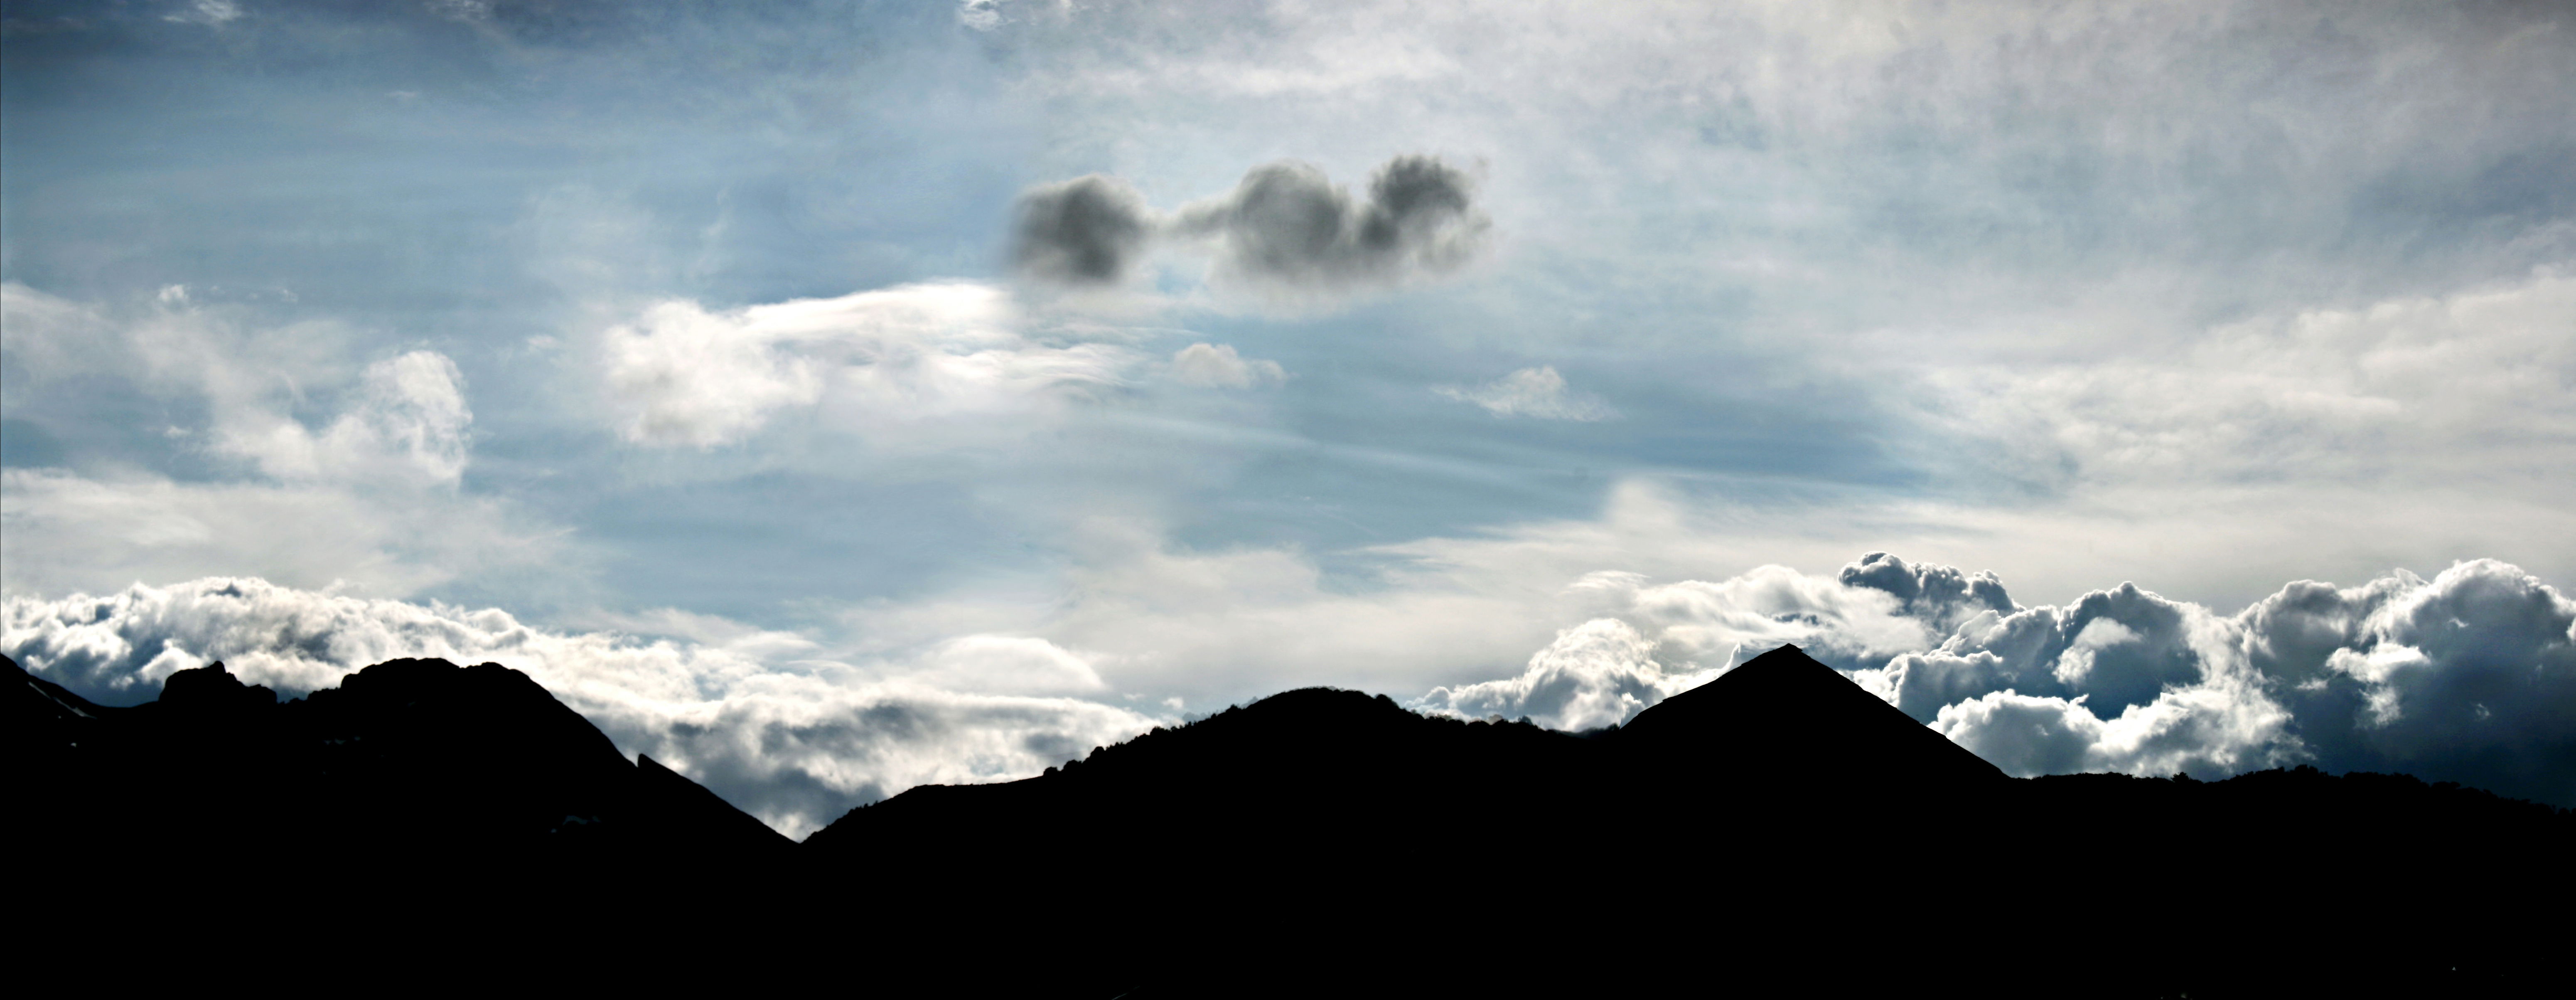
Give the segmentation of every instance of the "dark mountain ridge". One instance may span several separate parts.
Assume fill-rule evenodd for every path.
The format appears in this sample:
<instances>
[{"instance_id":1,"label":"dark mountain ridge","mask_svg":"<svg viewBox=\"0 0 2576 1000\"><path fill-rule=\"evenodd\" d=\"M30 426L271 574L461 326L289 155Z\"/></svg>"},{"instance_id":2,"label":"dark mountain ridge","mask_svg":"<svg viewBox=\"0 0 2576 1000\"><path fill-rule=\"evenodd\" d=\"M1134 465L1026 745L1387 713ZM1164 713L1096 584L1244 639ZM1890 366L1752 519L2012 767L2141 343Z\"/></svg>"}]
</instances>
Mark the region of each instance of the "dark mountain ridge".
<instances>
[{"instance_id":1,"label":"dark mountain ridge","mask_svg":"<svg viewBox=\"0 0 2576 1000\"><path fill-rule=\"evenodd\" d=\"M281 702L269 688L245 685L218 664L173 673L156 701L123 709L94 705L0 657L10 670L9 737L22 777L21 801L34 793L42 838L98 851L142 850L175 837L209 848L255 851L323 836L398 854L505 859L526 855L654 850L779 853L795 846L775 831L646 756L631 764L597 728L519 671L491 663L462 668L442 660L401 659L373 665L305 698Z\"/></svg>"},{"instance_id":2,"label":"dark mountain ridge","mask_svg":"<svg viewBox=\"0 0 2576 1000\"><path fill-rule=\"evenodd\" d=\"M174 674L155 704L106 710L20 671L8 697L20 844L54 858L262 858L329 843L328 865L163 864L81 904L131 900L225 922L325 908L430 937L510 924L516 913L586 913L545 933L631 964L583 960L589 978L720 982L724 954L833 955L856 992L1100 996L1764 991L1802 978L1847 989L1932 988L1970 968L1976 992L2210 996L2391 988L2505 992L2538 983L2548 924L2515 919L2521 903L2568 890L2576 813L2397 776L2271 771L2211 783L2105 775L2015 780L1786 646L1604 732L1576 735L1515 723L1427 717L1355 691L1295 690L1107 748L1022 782L916 788L848 814L797 846L647 757L630 764L597 730L515 670L405 659L367 667L336 688L287 703L214 667ZM627 916L688 929L679 952L610 931ZM2356 923L2403 942L2350 959Z\"/></svg>"}]
</instances>

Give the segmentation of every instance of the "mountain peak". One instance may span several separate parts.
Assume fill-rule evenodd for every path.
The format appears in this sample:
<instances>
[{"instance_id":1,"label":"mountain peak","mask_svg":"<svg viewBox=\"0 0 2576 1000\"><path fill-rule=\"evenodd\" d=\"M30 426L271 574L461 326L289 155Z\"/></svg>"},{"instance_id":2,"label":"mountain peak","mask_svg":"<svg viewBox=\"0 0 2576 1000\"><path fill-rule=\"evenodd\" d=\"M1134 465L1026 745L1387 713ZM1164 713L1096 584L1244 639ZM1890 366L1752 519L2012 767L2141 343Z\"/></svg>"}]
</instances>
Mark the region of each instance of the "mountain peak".
<instances>
[{"instance_id":1,"label":"mountain peak","mask_svg":"<svg viewBox=\"0 0 2576 1000\"><path fill-rule=\"evenodd\" d=\"M264 686L246 685L228 671L222 662L218 661L202 667L177 671L165 679L157 703L184 710L231 710L244 707L276 705L278 699L274 691Z\"/></svg>"},{"instance_id":2,"label":"mountain peak","mask_svg":"<svg viewBox=\"0 0 2576 1000\"><path fill-rule=\"evenodd\" d=\"M450 859L605 857L642 851L773 853L793 842L650 757L630 763L606 735L522 672L492 662L463 667L442 659L398 659L371 665L301 699L281 704L269 688L245 684L218 663L171 674L156 701L131 708L102 708L9 664L20 681L5 700L14 748L42 765L42 788L58 805L49 812L60 840L145 850L176 828L197 839L248 852L318 829L391 856L435 856Z\"/></svg>"},{"instance_id":3,"label":"mountain peak","mask_svg":"<svg viewBox=\"0 0 2576 1000\"><path fill-rule=\"evenodd\" d=\"M1715 769L1775 783L1857 782L1898 788L2000 781L2006 776L1997 768L1859 687L1843 674L1787 644L1749 660L1706 684L1673 696L1638 714L1615 738L1668 767Z\"/></svg>"}]
</instances>

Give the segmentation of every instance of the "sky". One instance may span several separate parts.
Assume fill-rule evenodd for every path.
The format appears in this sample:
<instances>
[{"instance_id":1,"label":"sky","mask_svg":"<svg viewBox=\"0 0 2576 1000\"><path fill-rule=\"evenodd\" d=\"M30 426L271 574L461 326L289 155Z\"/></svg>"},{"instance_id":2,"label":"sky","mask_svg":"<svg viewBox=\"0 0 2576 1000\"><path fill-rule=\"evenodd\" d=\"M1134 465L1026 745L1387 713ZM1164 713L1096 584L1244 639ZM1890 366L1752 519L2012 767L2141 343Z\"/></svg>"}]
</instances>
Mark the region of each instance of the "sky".
<instances>
[{"instance_id":1,"label":"sky","mask_svg":"<svg viewBox=\"0 0 2576 1000\"><path fill-rule=\"evenodd\" d=\"M1098 745L1296 686L1357 687L1429 711L1600 727L1790 641L2013 773L2227 774L2289 764L2413 773L2576 807L2576 224L2576 11L2553 3L1149 3L11 2L0 68L0 653L103 704L147 702L170 672L216 660L293 696L384 658L425 654L522 668L608 732L795 836L913 784L1022 778Z\"/></svg>"}]
</instances>

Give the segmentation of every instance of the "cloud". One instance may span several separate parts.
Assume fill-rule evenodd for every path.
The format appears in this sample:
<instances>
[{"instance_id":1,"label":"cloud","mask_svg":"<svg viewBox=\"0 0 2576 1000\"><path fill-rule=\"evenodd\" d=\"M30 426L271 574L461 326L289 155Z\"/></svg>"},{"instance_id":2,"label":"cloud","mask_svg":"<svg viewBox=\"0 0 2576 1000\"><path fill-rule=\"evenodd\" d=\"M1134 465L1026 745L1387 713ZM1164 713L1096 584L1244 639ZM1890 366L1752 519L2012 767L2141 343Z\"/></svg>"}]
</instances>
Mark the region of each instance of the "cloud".
<instances>
[{"instance_id":1,"label":"cloud","mask_svg":"<svg viewBox=\"0 0 2576 1000\"><path fill-rule=\"evenodd\" d=\"M1651 584L1639 574L1607 571L1584 575L1568 589L1576 604L1600 615L1563 633L1515 678L1435 689L1412 703L1421 710L1472 716L1528 717L1554 728L1591 728L1619 723L1668 696L1704 683L1751 657L1789 642L1838 667L1875 666L1929 643L1933 634L1891 594L1777 566L1762 566L1726 580Z\"/></svg>"},{"instance_id":2,"label":"cloud","mask_svg":"<svg viewBox=\"0 0 2576 1000\"><path fill-rule=\"evenodd\" d=\"M1427 712L1527 717L1562 730L1610 725L1785 642L1798 644L1917 719L2015 775L2097 771L2218 776L2306 761L2333 770L2399 771L2564 805L2576 799L2576 602L2514 566L2485 560L2460 563L2429 581L2401 572L2352 589L2298 581L2233 616L2125 585L2086 593L2064 607L2012 605L1996 578L1872 554L1827 579L1772 565L1724 580L1651 584L1632 573L1593 573L1575 584L1603 614L1564 632L1513 678L1435 688L1413 703Z\"/></svg>"},{"instance_id":3,"label":"cloud","mask_svg":"<svg viewBox=\"0 0 2576 1000\"><path fill-rule=\"evenodd\" d=\"M1941 364L1926 370L1923 419L1993 445L1992 469L2029 481L2090 483L2295 481L2417 485L2475 480L2513 495L2551 496L2576 437L2576 347L2564 317L2576 313L2576 277L2564 267L2541 267L2520 278L2442 296L2389 298L2352 307L2304 309L2211 327L2182 351L2041 363Z\"/></svg>"},{"instance_id":4,"label":"cloud","mask_svg":"<svg viewBox=\"0 0 2576 1000\"><path fill-rule=\"evenodd\" d=\"M1888 553L1873 552L1839 570L1836 580L1849 587L1861 587L1885 592L1899 599L1901 612L1947 631L1981 612L2009 613L2016 608L1999 579L1991 571L1966 574L1953 567L1926 564L1914 566Z\"/></svg>"},{"instance_id":5,"label":"cloud","mask_svg":"<svg viewBox=\"0 0 2576 1000\"><path fill-rule=\"evenodd\" d=\"M2441 774L2509 794L2565 802L2576 796L2576 729L2576 600L2514 566L2488 559L2460 563L2427 580L2403 572L2346 589L2305 582L2286 587L2239 615L2245 659L2282 685L2281 699L2300 715L2303 738L2320 757L2369 768Z\"/></svg>"},{"instance_id":6,"label":"cloud","mask_svg":"<svg viewBox=\"0 0 2576 1000\"><path fill-rule=\"evenodd\" d=\"M1515 677L1452 688L1436 687L1411 704L1424 712L1473 718L1484 717L1528 718L1542 726L1563 730L1586 730L1621 723L1663 699L1714 677L1716 672L1675 674L1666 672L1651 656L1653 646L1632 625L1613 619L1597 619L1561 632L1555 642L1532 657L1525 672Z\"/></svg>"},{"instance_id":7,"label":"cloud","mask_svg":"<svg viewBox=\"0 0 2576 1000\"><path fill-rule=\"evenodd\" d=\"M1002 0L960 0L956 15L959 24L972 30L989 33L999 27L1004 20Z\"/></svg>"},{"instance_id":8,"label":"cloud","mask_svg":"<svg viewBox=\"0 0 2576 1000\"><path fill-rule=\"evenodd\" d=\"M572 585L564 538L504 502L442 491L374 490L330 484L284 484L261 482L189 482L129 469L88 476L65 469L0 469L0 581L11 591L46 593L114 587L137 580L176 578L247 566L300 585L400 596L463 580L489 583L540 572L550 585Z\"/></svg>"},{"instance_id":9,"label":"cloud","mask_svg":"<svg viewBox=\"0 0 2576 1000\"><path fill-rule=\"evenodd\" d=\"M695 637L655 637L620 631L566 632L529 627L503 611L352 597L283 587L253 578L207 578L174 585L47 600L19 594L0 599L0 648L30 670L107 704L147 700L170 673L220 659L245 680L296 695L332 685L352 670L398 656L436 656L462 663L493 661L523 671L603 729L625 753L650 753L791 836L802 836L851 809L923 782L964 783L1024 777L1170 720L1071 696L1099 692L1101 682L1081 658L1041 640L1008 636L963 636L912 658L850 665L820 658L812 641L675 612L663 623Z\"/></svg>"},{"instance_id":10,"label":"cloud","mask_svg":"<svg viewBox=\"0 0 2576 1000\"><path fill-rule=\"evenodd\" d=\"M1030 190L1021 196L1013 260L1022 274L1065 285L1113 285L1128 279L1158 223L1140 195L1123 180L1096 174Z\"/></svg>"},{"instance_id":11,"label":"cloud","mask_svg":"<svg viewBox=\"0 0 2576 1000\"><path fill-rule=\"evenodd\" d=\"M314 480L383 482L401 480L451 489L458 485L468 461L472 416L465 401L461 375L452 361L437 352L415 351L367 366L353 405L318 434L289 419L271 423L257 436L228 432L220 447L255 460L267 474L288 481Z\"/></svg>"},{"instance_id":12,"label":"cloud","mask_svg":"<svg viewBox=\"0 0 2576 1000\"><path fill-rule=\"evenodd\" d=\"M1122 372L1142 359L1123 346L1099 343L1046 344L1024 335L1005 291L990 286L963 282L904 286L828 299L808 299L716 313L690 300L669 300L604 333L599 344L602 383L624 438L639 444L707 448L748 438L786 410L810 412L828 426L864 434L900 428L915 436L929 424L1041 415L1064 402L1113 390L1123 384Z\"/></svg>"},{"instance_id":13,"label":"cloud","mask_svg":"<svg viewBox=\"0 0 2576 1000\"><path fill-rule=\"evenodd\" d=\"M253 324L234 311L198 305L186 286L165 286L140 313L80 303L12 283L0 287L0 315L8 322L7 354L34 383L60 383L87 376L131 383L154 396L202 403L207 417L199 445L211 454L241 460L266 477L296 483L384 484L396 480L453 489L469 460L471 415L461 374L451 359L435 351L413 350L357 368L349 362L358 352L348 331L331 323ZM303 414L318 409L338 411L317 430Z\"/></svg>"},{"instance_id":14,"label":"cloud","mask_svg":"<svg viewBox=\"0 0 2576 1000\"><path fill-rule=\"evenodd\" d=\"M949 640L932 649L925 659L923 671L915 676L916 680L947 690L993 693L1095 694L1108 688L1088 661L1041 638L980 635Z\"/></svg>"},{"instance_id":15,"label":"cloud","mask_svg":"<svg viewBox=\"0 0 2576 1000\"><path fill-rule=\"evenodd\" d=\"M1022 194L1014 239L1014 263L1022 276L1065 287L1115 286L1135 273L1146 251L1157 242L1213 251L1210 281L1288 308L1330 302L1453 272L1477 257L1489 243L1491 222L1476 201L1475 178L1433 156L1395 156L1374 172L1365 197L1356 197L1313 165L1286 160L1253 168L1231 192L1187 204L1168 216L1155 213L1127 181L1097 174L1034 188Z\"/></svg>"},{"instance_id":16,"label":"cloud","mask_svg":"<svg viewBox=\"0 0 2576 1000\"><path fill-rule=\"evenodd\" d=\"M243 17L245 12L236 0L192 0L183 11L163 16L165 21L180 23L193 23L211 26L219 26Z\"/></svg>"},{"instance_id":17,"label":"cloud","mask_svg":"<svg viewBox=\"0 0 2576 1000\"><path fill-rule=\"evenodd\" d=\"M2110 771L2156 776L2182 772L2215 777L2310 760L2289 728L2293 716L2258 690L2230 684L2204 684L2175 689L2149 704L2130 706L2107 720L2088 706L2086 695L2074 698L2026 696L2010 689L1942 707L1932 727L2015 776ZM2327 761L2332 770L2352 770L2349 762Z\"/></svg>"},{"instance_id":18,"label":"cloud","mask_svg":"<svg viewBox=\"0 0 2576 1000\"><path fill-rule=\"evenodd\" d=\"M1595 421L1607 419L1617 414L1608 405L1596 399L1568 392L1565 380L1551 365L1515 371L1493 382L1472 388L1438 387L1434 391L1445 397L1477 405L1499 417L1523 416L1537 419Z\"/></svg>"},{"instance_id":19,"label":"cloud","mask_svg":"<svg viewBox=\"0 0 2576 1000\"><path fill-rule=\"evenodd\" d=\"M80 303L14 284L0 285L0 353L11 367L12 389L0 406L11 420L96 443L178 455L209 467L190 478L95 456L83 468L11 468L0 473L0 582L38 590L113 586L247 568L307 586L338 583L401 595L474 573L547 561L559 549L505 505L461 491L471 459L473 415L459 368L445 354L414 349L359 365L360 352L340 325L314 322L261 325L238 309L200 304L189 289L168 286L136 309ZM95 397L121 395L148 402L120 413L122 424L97 419ZM149 423L131 423L135 409L153 414Z\"/></svg>"},{"instance_id":20,"label":"cloud","mask_svg":"<svg viewBox=\"0 0 2576 1000\"><path fill-rule=\"evenodd\" d=\"M2569 733L2576 730L2576 603L2509 565L2465 562L2428 581L2401 573L2347 589L2301 582L2232 617L2128 587L2094 591L2065 606L1983 608L1944 631L1957 609L1843 581L1887 578L1896 560L1876 554L1824 576L1773 566L1722 579L1655 584L1632 573L1589 573L1537 611L1572 616L1512 677L1435 686L1413 705L1446 715L1524 717L1564 730L1615 723L1783 642L1795 642L1953 739L2018 775L2103 770L2210 777L2288 763L2407 772L2549 801L2571 801ZM1362 599L1316 592L1273 553L1165 558L1161 582L1092 576L1072 617L1009 631L953 613L924 621L932 641L838 654L809 638L671 610L633 617L596 632L534 628L501 611L350 597L230 577L56 599L8 596L0 651L103 702L136 701L170 672L221 658L249 680L296 692L329 685L350 669L401 654L498 661L528 672L632 751L664 758L784 830L805 832L848 808L922 782L999 780L1028 774L1161 721L1111 691L1159 691L1213 658L1257 648L1281 660L1273 689L1299 684L1292 671L1343 667L1367 645L1426 663L1467 651L1505 605L1422 588ZM1947 567L1906 564L1910 579L1978 579Z\"/></svg>"},{"instance_id":21,"label":"cloud","mask_svg":"<svg viewBox=\"0 0 2576 1000\"><path fill-rule=\"evenodd\" d=\"M492 0L428 0L425 6L432 13L440 17L466 24L482 24L493 20Z\"/></svg>"},{"instance_id":22,"label":"cloud","mask_svg":"<svg viewBox=\"0 0 2576 1000\"><path fill-rule=\"evenodd\" d=\"M1373 173L1366 198L1355 198L1314 166L1288 160L1253 168L1230 193L1182 207L1169 225L1177 238L1213 241L1218 251L1215 276L1279 300L1335 299L1357 291L1393 287L1419 278L1449 273L1474 258L1486 245L1492 224L1475 202L1473 177L1431 156L1398 156Z\"/></svg>"},{"instance_id":23,"label":"cloud","mask_svg":"<svg viewBox=\"0 0 2576 1000\"><path fill-rule=\"evenodd\" d=\"M1209 388L1246 388L1282 382L1287 378L1286 370L1275 361L1242 358L1232 346L1197 343L1176 352L1169 365L1172 377L1183 384Z\"/></svg>"}]
</instances>

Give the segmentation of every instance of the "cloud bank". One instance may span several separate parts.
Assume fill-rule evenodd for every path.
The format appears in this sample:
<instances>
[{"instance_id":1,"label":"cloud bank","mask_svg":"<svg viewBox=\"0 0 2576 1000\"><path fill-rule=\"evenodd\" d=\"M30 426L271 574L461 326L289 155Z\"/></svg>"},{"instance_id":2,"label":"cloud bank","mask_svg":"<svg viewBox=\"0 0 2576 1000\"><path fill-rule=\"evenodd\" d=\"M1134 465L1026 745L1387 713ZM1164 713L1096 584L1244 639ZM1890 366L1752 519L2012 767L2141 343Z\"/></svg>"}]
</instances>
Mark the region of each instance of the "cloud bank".
<instances>
[{"instance_id":1,"label":"cloud bank","mask_svg":"<svg viewBox=\"0 0 2576 1000\"><path fill-rule=\"evenodd\" d=\"M2576 795L2576 601L2508 564L2466 561L2428 579L2401 572L2348 588L2302 580L2231 616L2127 586L2089 592L2065 606L2017 606L1995 578L1873 554L1827 577L1769 565L1723 580L1654 584L1635 574L1603 571L1576 581L1573 597L1600 612L1562 630L1513 677L1434 688L1412 704L1441 715L1523 718L1566 731L1610 726L1784 642L1794 642L1925 724L2017 775L2101 771L2212 777L2286 764L2410 773L2565 805ZM109 704L146 700L168 674L220 658L245 679L293 694L328 686L358 667L402 655L499 662L526 672L605 730L625 751L654 754L791 835L918 783L1012 780L1170 720L1173 704L1145 706L1122 694L1113 666L1135 654L1096 653L1039 635L985 632L871 654L833 653L810 638L672 611L578 632L529 627L504 611L349 597L237 577L50 600L11 594L0 607L0 648L32 670Z\"/></svg>"},{"instance_id":2,"label":"cloud bank","mask_svg":"<svg viewBox=\"0 0 2576 1000\"><path fill-rule=\"evenodd\" d=\"M2105 771L2216 776L2307 761L2332 770L2400 771L2559 804L2576 803L2576 600L2513 566L2489 560L2462 562L2428 580L2402 571L2352 588L2298 581L2233 616L2124 585L2088 593L2066 606L2016 606L1993 577L1874 554L1826 579L1768 566L1725 581L1650 585L1632 574L1595 574L1576 585L1604 596L1612 613L1566 630L1517 677L1430 691L1416 707L1458 715L1524 717L1561 730L1611 725L1783 642L1796 643L1919 720L2016 775Z\"/></svg>"},{"instance_id":3,"label":"cloud bank","mask_svg":"<svg viewBox=\"0 0 2576 1000\"><path fill-rule=\"evenodd\" d=\"M678 612L629 623L644 630L565 632L528 627L503 611L352 597L283 587L252 578L206 578L167 587L133 586L117 593L46 600L13 594L0 604L0 648L27 668L105 704L149 700L168 674L219 660L245 680L294 696L333 685L355 669L400 656L442 657L461 663L495 661L525 672L604 730L624 752L655 756L791 836L801 836L851 809L921 783L968 783L1025 777L1171 719L1069 695L1100 695L1104 685L1085 658L1041 639L1013 636L962 636L906 659L847 664L820 659L813 642Z\"/></svg>"}]
</instances>

